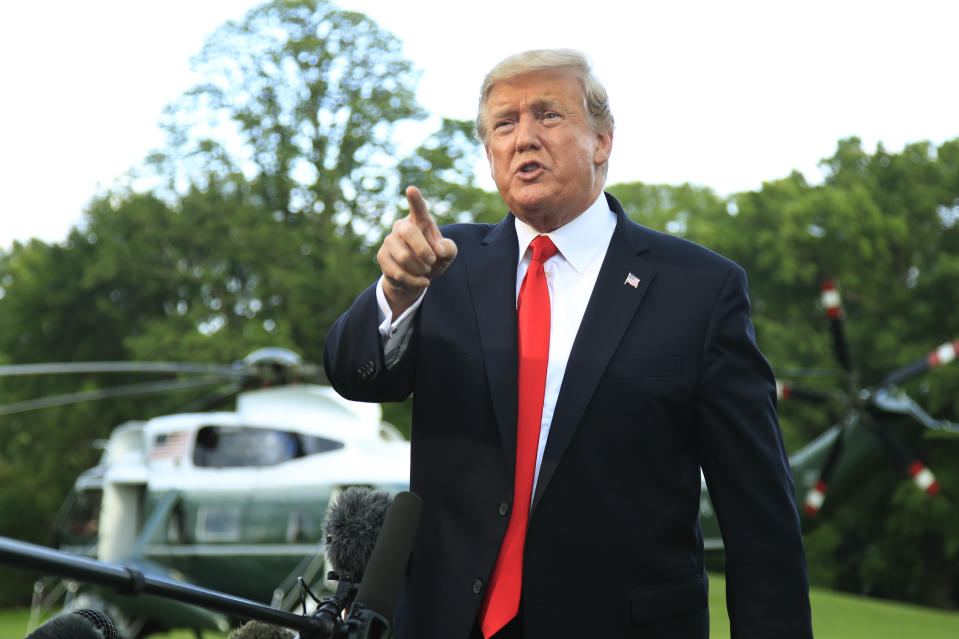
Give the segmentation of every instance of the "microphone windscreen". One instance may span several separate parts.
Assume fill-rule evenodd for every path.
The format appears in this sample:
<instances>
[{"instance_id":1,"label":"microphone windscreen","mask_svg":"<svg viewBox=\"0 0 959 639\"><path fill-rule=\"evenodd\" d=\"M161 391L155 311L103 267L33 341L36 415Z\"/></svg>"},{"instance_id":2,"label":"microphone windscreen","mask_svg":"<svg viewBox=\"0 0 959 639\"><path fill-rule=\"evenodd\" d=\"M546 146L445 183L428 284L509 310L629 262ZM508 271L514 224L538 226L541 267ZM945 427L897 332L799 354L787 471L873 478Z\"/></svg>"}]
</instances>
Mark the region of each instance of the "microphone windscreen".
<instances>
[{"instance_id":1,"label":"microphone windscreen","mask_svg":"<svg viewBox=\"0 0 959 639\"><path fill-rule=\"evenodd\" d=\"M399 598L422 506L422 500L412 492L399 492L394 498L386 514L381 531L372 552L356 596L356 602L392 621Z\"/></svg>"},{"instance_id":2,"label":"microphone windscreen","mask_svg":"<svg viewBox=\"0 0 959 639\"><path fill-rule=\"evenodd\" d=\"M360 581L384 521L391 498L385 491L353 486L346 489L331 505L324 525L326 538L326 556L333 570L337 572L341 579L356 582Z\"/></svg>"},{"instance_id":3,"label":"microphone windscreen","mask_svg":"<svg viewBox=\"0 0 959 639\"><path fill-rule=\"evenodd\" d=\"M297 634L288 629L256 621L251 621L233 631L230 635L228 639L293 639Z\"/></svg>"},{"instance_id":4,"label":"microphone windscreen","mask_svg":"<svg viewBox=\"0 0 959 639\"><path fill-rule=\"evenodd\" d=\"M83 609L55 617L34 630L24 639L117 639L116 629L109 617L98 611L90 609Z\"/></svg>"},{"instance_id":5,"label":"microphone windscreen","mask_svg":"<svg viewBox=\"0 0 959 639\"><path fill-rule=\"evenodd\" d=\"M94 609L80 609L73 611L73 614L78 615L90 621L96 629L100 631L105 639L117 639L118 633L112 621L109 616L102 612Z\"/></svg>"}]
</instances>

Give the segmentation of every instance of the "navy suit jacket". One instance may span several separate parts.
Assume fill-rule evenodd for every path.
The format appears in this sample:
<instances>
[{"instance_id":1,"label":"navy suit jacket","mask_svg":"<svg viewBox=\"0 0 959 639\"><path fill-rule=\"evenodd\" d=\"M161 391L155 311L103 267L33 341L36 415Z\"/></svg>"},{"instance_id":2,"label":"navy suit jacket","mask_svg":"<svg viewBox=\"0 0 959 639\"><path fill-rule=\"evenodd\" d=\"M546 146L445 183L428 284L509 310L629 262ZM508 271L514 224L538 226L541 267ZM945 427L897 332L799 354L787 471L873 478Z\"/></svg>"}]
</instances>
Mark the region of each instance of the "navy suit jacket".
<instances>
[{"instance_id":1,"label":"navy suit jacket","mask_svg":"<svg viewBox=\"0 0 959 639\"><path fill-rule=\"evenodd\" d=\"M736 264L691 242L644 228L628 219L616 199L606 195L618 222L572 349L557 403L531 509L524 560L523 618L527 637L651 637L688 638L708 636L707 584L698 512L704 475L724 535L728 605L733 637L811 637L804 551L789 471L776 416L774 379L754 341L744 272ZM403 358L390 370L383 365L374 288L367 289L329 331L324 358L330 382L344 397L364 401L400 401L413 394L411 488L424 502L394 636L412 639L467 638L472 628L508 522L514 469L517 410L517 364L515 287L518 247L511 214L497 225L452 225L442 230L460 250L447 271L431 283L415 319L412 340ZM624 281L630 272L640 279L635 288Z\"/></svg>"}]
</instances>

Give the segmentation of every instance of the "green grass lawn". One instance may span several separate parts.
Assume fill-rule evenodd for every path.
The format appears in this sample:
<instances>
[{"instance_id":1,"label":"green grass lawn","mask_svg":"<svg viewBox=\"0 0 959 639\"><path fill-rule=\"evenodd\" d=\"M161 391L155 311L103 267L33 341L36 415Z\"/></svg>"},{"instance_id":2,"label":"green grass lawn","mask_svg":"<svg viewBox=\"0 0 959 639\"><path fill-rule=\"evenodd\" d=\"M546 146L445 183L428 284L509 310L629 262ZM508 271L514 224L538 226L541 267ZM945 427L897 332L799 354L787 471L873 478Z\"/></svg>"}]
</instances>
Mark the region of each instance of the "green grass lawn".
<instances>
[{"instance_id":1,"label":"green grass lawn","mask_svg":"<svg viewBox=\"0 0 959 639\"><path fill-rule=\"evenodd\" d=\"M815 639L900 639L906 637L918 639L954 639L959 637L959 612L950 612L812 588L810 596ZM729 623L725 608L725 581L721 575L711 574L710 579L710 599L711 639L729 639Z\"/></svg>"},{"instance_id":2,"label":"green grass lawn","mask_svg":"<svg viewBox=\"0 0 959 639\"><path fill-rule=\"evenodd\" d=\"M815 639L900 639L904 637L919 639L954 639L959 636L959 612L949 612L845 594L812 588L811 598ZM710 575L711 639L728 639L730 635L724 600L725 582L721 575ZM28 611L24 609L0 610L0 638L19 639L25 636ZM194 639L192 632L178 631L159 635L152 635L153 639ZM204 639L225 639L225 634L204 633Z\"/></svg>"}]
</instances>

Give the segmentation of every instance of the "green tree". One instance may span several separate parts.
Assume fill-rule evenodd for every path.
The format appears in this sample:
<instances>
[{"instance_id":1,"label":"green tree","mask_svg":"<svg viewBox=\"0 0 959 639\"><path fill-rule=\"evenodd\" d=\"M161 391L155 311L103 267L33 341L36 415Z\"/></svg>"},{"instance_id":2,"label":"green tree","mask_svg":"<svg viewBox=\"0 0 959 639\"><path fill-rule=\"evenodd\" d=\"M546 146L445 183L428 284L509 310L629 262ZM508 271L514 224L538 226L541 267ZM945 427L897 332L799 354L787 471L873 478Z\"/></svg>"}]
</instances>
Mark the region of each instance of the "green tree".
<instances>
[{"instance_id":1,"label":"green tree","mask_svg":"<svg viewBox=\"0 0 959 639\"><path fill-rule=\"evenodd\" d=\"M408 157L401 161L398 167L401 188L413 184L420 188L427 200L431 212L440 224L471 221L498 222L505 214L505 206L498 193L486 191L479 186L476 176L476 167L484 162L482 147L473 136L473 122L443 118L439 129L426 140Z\"/></svg>"},{"instance_id":2,"label":"green tree","mask_svg":"<svg viewBox=\"0 0 959 639\"><path fill-rule=\"evenodd\" d=\"M169 188L182 193L184 183L206 183L206 176L245 176L251 183L250 195L256 206L277 216L318 215L329 228L364 221L375 226L386 208L394 203L397 190L386 169L395 166L391 137L396 123L424 115L413 97L417 75L401 53L401 42L362 14L341 10L325 0L276 0L252 9L240 22L228 22L213 34L194 61L203 80L167 109L168 149L153 156L153 165Z\"/></svg>"},{"instance_id":3,"label":"green tree","mask_svg":"<svg viewBox=\"0 0 959 639\"><path fill-rule=\"evenodd\" d=\"M77 237L77 244L94 238L99 258L88 266L88 285L110 290L111 298L104 311L127 319L127 330L122 333L126 356L133 359L167 359L231 361L256 348L269 345L293 348L312 361L320 361L324 332L360 288L375 276L375 263L364 241L347 228L338 233L325 231L318 216L271 216L251 205L243 193L221 191L211 182L204 190L192 189L171 209L151 195L130 194L125 198L100 200L91 209L86 237Z\"/></svg>"},{"instance_id":4,"label":"green tree","mask_svg":"<svg viewBox=\"0 0 959 639\"><path fill-rule=\"evenodd\" d=\"M758 339L777 371L797 367L836 368L830 336L818 297L819 283L828 277L838 280L843 300L846 331L855 369L863 386L878 383L889 371L921 357L942 342L959 336L959 317L952 311L959 299L956 264L958 230L955 211L959 202L959 139L935 148L926 142L909 145L896 155L880 146L873 155L865 152L856 138L840 141L835 154L823 162L827 177L823 185L809 185L797 174L764 185L760 191L738 194L729 203L733 213L709 244L742 264L749 274ZM837 569L826 583L865 593L937 604L959 602L955 576L959 575L959 540L954 510L948 507L959 488L959 474L954 470L959 448L955 439L920 439L919 426L910 422L902 433L935 470L943 488L941 496L930 500L913 487L894 457L868 481L854 501L843 506L829 526L811 532L807 538L812 556ZM951 365L906 383L905 388L934 416L959 422L959 367ZM840 415L784 401L779 412L787 435L809 437ZM806 384L836 389L838 380L805 380Z\"/></svg>"}]
</instances>

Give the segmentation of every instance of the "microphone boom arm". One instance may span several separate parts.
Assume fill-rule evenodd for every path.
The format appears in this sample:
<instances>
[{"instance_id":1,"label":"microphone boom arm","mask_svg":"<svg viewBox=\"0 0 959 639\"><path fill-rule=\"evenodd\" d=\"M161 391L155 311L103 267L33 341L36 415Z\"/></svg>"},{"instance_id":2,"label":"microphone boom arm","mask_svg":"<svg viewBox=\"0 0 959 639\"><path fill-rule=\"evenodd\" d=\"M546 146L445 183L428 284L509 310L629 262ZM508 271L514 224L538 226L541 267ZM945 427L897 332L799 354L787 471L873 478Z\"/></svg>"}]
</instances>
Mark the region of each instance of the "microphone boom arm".
<instances>
[{"instance_id":1,"label":"microphone boom arm","mask_svg":"<svg viewBox=\"0 0 959 639\"><path fill-rule=\"evenodd\" d=\"M161 577L145 574L134 568L103 562L0 536L0 562L26 569L43 572L111 588L128 595L147 594L160 596L244 619L258 621L299 631L302 639L386 639L390 636L391 626L422 505L420 498L413 493L404 491L397 494L387 511L362 580L358 587L350 581L341 580L335 596L324 599L314 616L297 615L252 601ZM345 620L341 617L344 606L349 606L349 614Z\"/></svg>"},{"instance_id":2,"label":"microphone boom arm","mask_svg":"<svg viewBox=\"0 0 959 639\"><path fill-rule=\"evenodd\" d=\"M314 634L322 624L314 618L286 612L249 600L159 577L145 574L135 569L69 554L45 547L0 536L0 561L25 569L43 572L115 589L122 594L151 594L198 606L237 617L259 621L296 630L308 636L324 636Z\"/></svg>"}]
</instances>

